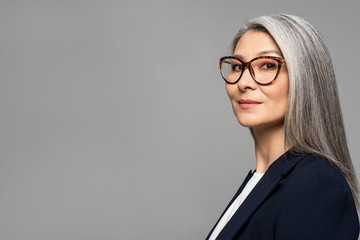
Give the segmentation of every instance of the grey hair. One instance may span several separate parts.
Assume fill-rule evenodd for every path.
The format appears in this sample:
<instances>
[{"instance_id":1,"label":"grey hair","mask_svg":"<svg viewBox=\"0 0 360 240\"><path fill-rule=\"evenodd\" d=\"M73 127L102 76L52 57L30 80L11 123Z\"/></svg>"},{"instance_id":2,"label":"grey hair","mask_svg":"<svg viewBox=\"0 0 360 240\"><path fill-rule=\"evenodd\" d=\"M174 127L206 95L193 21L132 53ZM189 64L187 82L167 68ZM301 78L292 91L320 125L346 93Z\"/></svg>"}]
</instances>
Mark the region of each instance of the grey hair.
<instances>
[{"instance_id":1,"label":"grey hair","mask_svg":"<svg viewBox=\"0 0 360 240\"><path fill-rule=\"evenodd\" d=\"M287 108L284 123L284 136L285 146L296 152L305 152L325 157L341 171L348 182L352 192L358 210L360 209L359 200L359 189L356 174L351 159L347 143L338 93L335 75L330 54L321 36L313 26L301 17L283 14L264 16L248 20L246 26L239 31L234 38L232 46L234 52L237 43L244 33L250 30L261 31L266 32L272 36L281 51L286 62L289 78L289 92Z\"/></svg>"}]
</instances>

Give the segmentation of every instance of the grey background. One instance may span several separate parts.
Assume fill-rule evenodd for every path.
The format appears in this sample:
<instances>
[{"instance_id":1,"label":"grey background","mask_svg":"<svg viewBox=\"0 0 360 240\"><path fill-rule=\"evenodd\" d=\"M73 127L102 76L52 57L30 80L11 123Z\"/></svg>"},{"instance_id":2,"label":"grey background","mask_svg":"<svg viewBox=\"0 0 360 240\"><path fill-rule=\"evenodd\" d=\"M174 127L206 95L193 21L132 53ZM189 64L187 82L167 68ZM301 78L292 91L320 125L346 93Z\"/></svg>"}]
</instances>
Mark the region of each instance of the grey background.
<instances>
[{"instance_id":1,"label":"grey background","mask_svg":"<svg viewBox=\"0 0 360 240\"><path fill-rule=\"evenodd\" d=\"M248 17L272 13L285 13L296 14L306 18L317 27L325 38L334 60L350 149L358 174L360 173L359 122L359 76L360 36L358 26L360 19L358 1L314 1L134 1L0 1L0 239L192 239L204 239L248 171L255 165L252 139L247 129L240 127L235 118L218 72L218 58L228 53L228 47L233 36Z\"/></svg>"}]
</instances>

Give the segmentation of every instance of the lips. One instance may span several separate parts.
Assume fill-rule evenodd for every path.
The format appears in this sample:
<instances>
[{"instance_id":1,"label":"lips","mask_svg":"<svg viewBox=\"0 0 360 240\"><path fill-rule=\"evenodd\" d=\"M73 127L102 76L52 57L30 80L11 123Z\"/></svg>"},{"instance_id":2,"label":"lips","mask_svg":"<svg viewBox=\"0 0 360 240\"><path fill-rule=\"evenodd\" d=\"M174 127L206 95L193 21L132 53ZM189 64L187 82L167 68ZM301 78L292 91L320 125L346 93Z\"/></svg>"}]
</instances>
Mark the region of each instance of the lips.
<instances>
[{"instance_id":1,"label":"lips","mask_svg":"<svg viewBox=\"0 0 360 240\"><path fill-rule=\"evenodd\" d=\"M260 105L261 104L263 103L257 101L245 99L240 99L238 102L241 108L246 109L252 108Z\"/></svg>"}]
</instances>

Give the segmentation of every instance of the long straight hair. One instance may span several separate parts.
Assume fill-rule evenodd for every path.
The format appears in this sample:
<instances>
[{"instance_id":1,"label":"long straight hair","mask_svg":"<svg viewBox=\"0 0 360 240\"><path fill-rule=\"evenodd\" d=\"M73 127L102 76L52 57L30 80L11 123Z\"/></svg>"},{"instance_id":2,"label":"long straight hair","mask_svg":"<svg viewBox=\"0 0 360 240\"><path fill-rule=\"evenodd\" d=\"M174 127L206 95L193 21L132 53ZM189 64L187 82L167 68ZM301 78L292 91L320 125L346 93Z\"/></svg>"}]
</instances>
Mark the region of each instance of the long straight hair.
<instances>
[{"instance_id":1,"label":"long straight hair","mask_svg":"<svg viewBox=\"0 0 360 240\"><path fill-rule=\"evenodd\" d=\"M264 16L248 20L246 26L239 31L234 38L232 46L234 52L237 43L244 33L249 30L262 31L270 34L277 44L281 51L286 62L289 78L289 92L287 108L284 123L284 132L285 146L296 152L305 152L325 157L341 171L349 184L358 210L360 209L359 200L359 189L356 174L351 159L347 143L334 70L329 52L322 38L315 28L305 20L297 16L282 14Z\"/></svg>"}]
</instances>

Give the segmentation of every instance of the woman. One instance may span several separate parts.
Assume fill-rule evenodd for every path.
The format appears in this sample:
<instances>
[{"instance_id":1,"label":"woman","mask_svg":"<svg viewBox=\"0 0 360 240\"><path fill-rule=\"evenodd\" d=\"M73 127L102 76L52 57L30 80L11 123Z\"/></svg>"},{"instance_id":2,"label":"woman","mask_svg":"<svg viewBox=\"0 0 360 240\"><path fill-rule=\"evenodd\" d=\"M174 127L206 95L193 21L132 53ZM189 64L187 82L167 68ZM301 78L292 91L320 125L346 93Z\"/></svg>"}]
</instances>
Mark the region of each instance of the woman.
<instances>
[{"instance_id":1,"label":"woman","mask_svg":"<svg viewBox=\"0 0 360 240\"><path fill-rule=\"evenodd\" d=\"M222 76L226 82L226 90L231 101L234 113L241 125L249 128L255 141L256 168L255 172L250 172L207 238L224 240L229 239L277 239L282 240L337 239L356 240L359 234L359 222L356 206L359 207L358 190L356 176L351 160L346 140L334 73L329 53L321 37L311 25L300 17L281 14L256 18L248 21L247 26L239 31L233 42L233 55L219 59Z\"/></svg>"}]
</instances>

